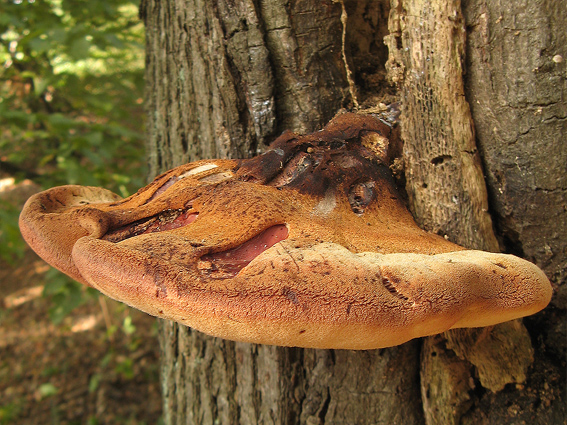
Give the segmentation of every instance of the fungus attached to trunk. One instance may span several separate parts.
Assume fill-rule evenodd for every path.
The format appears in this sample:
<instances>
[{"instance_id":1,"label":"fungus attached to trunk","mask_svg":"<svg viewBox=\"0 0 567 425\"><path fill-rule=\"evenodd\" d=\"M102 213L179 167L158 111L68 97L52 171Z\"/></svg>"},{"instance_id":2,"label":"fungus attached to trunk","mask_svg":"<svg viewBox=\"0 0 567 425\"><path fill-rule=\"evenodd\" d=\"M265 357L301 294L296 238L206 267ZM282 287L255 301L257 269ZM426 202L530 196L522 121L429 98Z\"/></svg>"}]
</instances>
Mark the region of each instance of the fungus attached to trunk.
<instances>
[{"instance_id":1,"label":"fungus attached to trunk","mask_svg":"<svg viewBox=\"0 0 567 425\"><path fill-rule=\"evenodd\" d=\"M29 245L54 267L110 296L153 315L173 320L218 337L258 343L319 348L369 349L400 344L412 338L439 333L452 328L486 326L535 313L545 307L551 298L551 285L542 271L529 262L510 255L468 250L418 228L397 191L387 163L390 126L373 117L343 113L320 131L303 137L286 131L265 154L248 160L213 160L190 163L166 172L126 200L102 188L72 186L56 187L29 198L20 217L21 231Z\"/></svg>"}]
</instances>

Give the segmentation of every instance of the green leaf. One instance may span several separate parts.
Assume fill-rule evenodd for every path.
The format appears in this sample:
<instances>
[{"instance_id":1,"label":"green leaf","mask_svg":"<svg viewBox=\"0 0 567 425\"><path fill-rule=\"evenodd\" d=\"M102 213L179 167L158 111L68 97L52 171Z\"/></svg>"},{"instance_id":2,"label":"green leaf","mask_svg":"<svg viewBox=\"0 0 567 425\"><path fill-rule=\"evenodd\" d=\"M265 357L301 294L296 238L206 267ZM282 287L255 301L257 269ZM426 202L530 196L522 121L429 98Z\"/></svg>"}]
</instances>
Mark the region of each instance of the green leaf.
<instances>
[{"instance_id":1,"label":"green leaf","mask_svg":"<svg viewBox=\"0 0 567 425\"><path fill-rule=\"evenodd\" d=\"M46 282L43 294L51 298L51 306L49 309L50 318L54 324L59 324L72 311L84 303L86 299L83 285L73 280L55 269L51 269L46 274Z\"/></svg>"},{"instance_id":2,"label":"green leaf","mask_svg":"<svg viewBox=\"0 0 567 425\"><path fill-rule=\"evenodd\" d=\"M90 145L95 146L100 146L102 143L104 139L103 138L103 133L100 131L92 131L85 136L85 138Z\"/></svg>"},{"instance_id":3,"label":"green leaf","mask_svg":"<svg viewBox=\"0 0 567 425\"><path fill-rule=\"evenodd\" d=\"M89 57L89 51L91 46L91 42L87 40L84 36L82 36L72 41L69 49L69 53L74 60L78 60L83 59Z\"/></svg>"},{"instance_id":4,"label":"green leaf","mask_svg":"<svg viewBox=\"0 0 567 425\"><path fill-rule=\"evenodd\" d=\"M126 316L123 322L123 332L128 335L129 335L133 334L136 330L136 328L132 322L132 318L129 314L128 316Z\"/></svg>"},{"instance_id":5,"label":"green leaf","mask_svg":"<svg viewBox=\"0 0 567 425\"><path fill-rule=\"evenodd\" d=\"M45 285L43 291L43 296L47 296L57 294L66 291L66 286L71 282L72 282L70 278L54 268L50 268L47 272L45 276Z\"/></svg>"},{"instance_id":6,"label":"green leaf","mask_svg":"<svg viewBox=\"0 0 567 425\"><path fill-rule=\"evenodd\" d=\"M93 416L90 416L87 421L87 425L99 425L99 421L97 417Z\"/></svg>"},{"instance_id":7,"label":"green leaf","mask_svg":"<svg viewBox=\"0 0 567 425\"><path fill-rule=\"evenodd\" d=\"M49 80L45 78L37 77L33 79L33 84L34 92L36 96L39 96L44 93L46 89L49 84Z\"/></svg>"},{"instance_id":8,"label":"green leaf","mask_svg":"<svg viewBox=\"0 0 567 425\"><path fill-rule=\"evenodd\" d=\"M38 391L42 399L45 398L56 395L58 393L58 389L51 383L46 383L39 386Z\"/></svg>"},{"instance_id":9,"label":"green leaf","mask_svg":"<svg viewBox=\"0 0 567 425\"><path fill-rule=\"evenodd\" d=\"M52 45L50 40L48 40L45 36L44 38L40 37L35 37L28 41L28 46L34 51L35 55L40 55L45 52L49 51Z\"/></svg>"},{"instance_id":10,"label":"green leaf","mask_svg":"<svg viewBox=\"0 0 567 425\"><path fill-rule=\"evenodd\" d=\"M102 375L99 373L94 373L96 374L92 375L89 381L88 387L89 393L93 393L94 392L98 389L100 382L102 379Z\"/></svg>"},{"instance_id":11,"label":"green leaf","mask_svg":"<svg viewBox=\"0 0 567 425\"><path fill-rule=\"evenodd\" d=\"M133 362L132 358L126 357L116 365L115 370L115 371L121 375L126 379L133 379L134 375Z\"/></svg>"}]
</instances>

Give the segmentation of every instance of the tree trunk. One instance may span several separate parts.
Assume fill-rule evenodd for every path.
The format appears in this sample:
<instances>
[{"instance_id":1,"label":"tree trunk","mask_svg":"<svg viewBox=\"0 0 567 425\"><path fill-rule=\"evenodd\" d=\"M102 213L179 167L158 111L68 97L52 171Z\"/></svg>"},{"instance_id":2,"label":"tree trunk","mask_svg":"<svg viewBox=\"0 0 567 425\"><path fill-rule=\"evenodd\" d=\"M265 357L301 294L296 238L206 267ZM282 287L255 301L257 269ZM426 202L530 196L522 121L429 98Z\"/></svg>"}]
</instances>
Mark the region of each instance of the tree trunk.
<instances>
[{"instance_id":1,"label":"tree trunk","mask_svg":"<svg viewBox=\"0 0 567 425\"><path fill-rule=\"evenodd\" d=\"M261 424L376 423L389 424L458 423L560 423L565 414L565 330L560 326L565 317L566 198L565 93L565 36L566 14L559 2L539 1L532 14L515 5L477 0L462 5L458 2L390 1L174 0L167 2L143 0L140 11L147 30L147 76L148 150L151 175L195 159L217 157L246 157L256 154L285 129L303 133L320 129L340 108L373 107L395 99L393 88L386 83L386 60L390 79L396 82L403 109L402 126L408 195L416 218L427 228L473 248L510 250L537 262L553 278L558 292L550 309L527 322L532 339L520 321L491 329L455 332L387 349L367 351L311 350L236 343L213 338L171 322L159 321L165 423L169 424ZM487 175L488 193L482 173L483 165ZM519 56L511 63L509 57L516 50ZM389 34L387 49L382 40Z\"/></svg>"}]
</instances>

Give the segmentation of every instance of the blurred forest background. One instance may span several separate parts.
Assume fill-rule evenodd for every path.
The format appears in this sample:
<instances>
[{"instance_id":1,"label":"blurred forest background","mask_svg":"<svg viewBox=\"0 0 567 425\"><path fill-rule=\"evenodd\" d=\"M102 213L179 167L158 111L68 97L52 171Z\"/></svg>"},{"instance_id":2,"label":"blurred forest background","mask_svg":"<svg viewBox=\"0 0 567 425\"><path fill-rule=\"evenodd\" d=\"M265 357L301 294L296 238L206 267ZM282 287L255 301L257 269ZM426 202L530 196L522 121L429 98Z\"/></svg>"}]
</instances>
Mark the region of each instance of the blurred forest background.
<instances>
[{"instance_id":1,"label":"blurred forest background","mask_svg":"<svg viewBox=\"0 0 567 425\"><path fill-rule=\"evenodd\" d=\"M103 186L125 197L144 185L146 176L143 132L144 28L138 17L138 0L4 0L0 7L0 424L95 424L112 423L138 424L158 422L161 406L157 368L154 320L107 299L48 267L29 250L20 235L17 223L19 212L27 197L42 189L65 184Z\"/></svg>"}]
</instances>

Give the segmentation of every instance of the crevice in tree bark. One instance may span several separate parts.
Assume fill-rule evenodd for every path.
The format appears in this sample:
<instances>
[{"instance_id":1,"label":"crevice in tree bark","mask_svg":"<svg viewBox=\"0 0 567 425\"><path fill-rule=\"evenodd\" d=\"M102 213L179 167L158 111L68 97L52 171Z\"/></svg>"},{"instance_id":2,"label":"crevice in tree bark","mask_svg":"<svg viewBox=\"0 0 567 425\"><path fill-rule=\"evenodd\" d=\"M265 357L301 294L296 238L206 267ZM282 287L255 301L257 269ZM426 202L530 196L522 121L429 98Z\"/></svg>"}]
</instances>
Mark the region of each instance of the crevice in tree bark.
<instances>
[{"instance_id":1,"label":"crevice in tree bark","mask_svg":"<svg viewBox=\"0 0 567 425\"><path fill-rule=\"evenodd\" d=\"M344 0L334 0L341 4L341 22L342 26L341 41L341 53L343 61L345 68L346 77L348 84L350 97L353 104L353 109L356 110L359 108L359 105L357 97L355 84L354 84L352 72L349 65L346 54L346 39L348 20L348 15L346 9Z\"/></svg>"}]
</instances>

